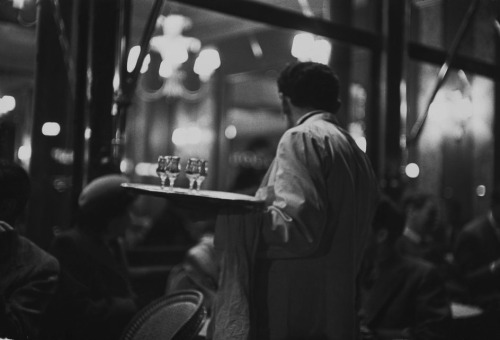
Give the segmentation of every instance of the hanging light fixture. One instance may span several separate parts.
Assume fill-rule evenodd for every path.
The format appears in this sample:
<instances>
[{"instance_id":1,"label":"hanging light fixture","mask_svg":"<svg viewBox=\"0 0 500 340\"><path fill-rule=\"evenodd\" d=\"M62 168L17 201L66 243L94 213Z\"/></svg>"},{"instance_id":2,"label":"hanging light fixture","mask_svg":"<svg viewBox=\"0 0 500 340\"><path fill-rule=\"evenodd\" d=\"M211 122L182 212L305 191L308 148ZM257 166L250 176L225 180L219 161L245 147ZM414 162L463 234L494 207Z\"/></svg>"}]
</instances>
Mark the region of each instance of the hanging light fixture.
<instances>
[{"instance_id":1,"label":"hanging light fixture","mask_svg":"<svg viewBox=\"0 0 500 340\"><path fill-rule=\"evenodd\" d=\"M197 80L203 88L203 83L208 81L215 71L221 64L219 53L214 47L206 47L202 49L200 40L193 37L184 36L183 32L192 26L192 21L188 18L179 14L172 14L167 16L160 16L158 20L158 26L161 27L162 34L152 38L150 42L151 51L159 54L161 60L158 70L158 74L163 84L159 90L152 92L142 90L141 96L147 100L157 99L163 96L172 97L181 97L187 99L194 99L199 98L200 90L188 90L189 86L186 82L189 82L190 72L197 77ZM196 57L193 64L189 63L190 58ZM191 70L188 65L194 65Z\"/></svg>"}]
</instances>

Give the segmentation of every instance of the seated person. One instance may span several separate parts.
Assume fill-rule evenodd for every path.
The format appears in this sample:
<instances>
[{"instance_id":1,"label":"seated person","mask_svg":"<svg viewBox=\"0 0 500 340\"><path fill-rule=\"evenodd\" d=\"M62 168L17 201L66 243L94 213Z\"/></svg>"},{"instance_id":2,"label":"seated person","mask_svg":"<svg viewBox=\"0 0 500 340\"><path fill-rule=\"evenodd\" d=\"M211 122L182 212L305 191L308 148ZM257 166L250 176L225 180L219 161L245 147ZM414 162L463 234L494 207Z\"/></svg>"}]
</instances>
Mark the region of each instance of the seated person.
<instances>
[{"instance_id":1,"label":"seated person","mask_svg":"<svg viewBox=\"0 0 500 340\"><path fill-rule=\"evenodd\" d=\"M487 334L480 339L500 339L500 216L500 191L495 191L492 196L491 206L487 213L477 217L464 226L457 236L454 252L454 256L464 282L468 289L468 302L481 307L484 311L482 330Z\"/></svg>"},{"instance_id":2,"label":"seated person","mask_svg":"<svg viewBox=\"0 0 500 340\"><path fill-rule=\"evenodd\" d=\"M361 316L364 339L399 339L430 340L447 339L451 318L450 304L441 278L433 265L420 259L402 256L399 252L396 243L404 228L404 217L393 203L385 197L379 205L372 223L373 232L369 247L365 256L365 268L361 288Z\"/></svg>"},{"instance_id":3,"label":"seated person","mask_svg":"<svg viewBox=\"0 0 500 340\"><path fill-rule=\"evenodd\" d=\"M107 175L96 179L85 187L79 197L79 220L74 228L57 234L50 250L60 260L63 277L63 281L59 293L57 305L52 309L53 319L59 325L63 324L66 338L75 339L104 339L109 340L118 339L126 326L139 308L128 275L126 263L120 240L129 224L127 210L134 198L121 184L128 181L126 177L119 175Z\"/></svg>"},{"instance_id":4,"label":"seated person","mask_svg":"<svg viewBox=\"0 0 500 340\"><path fill-rule=\"evenodd\" d=\"M203 293L205 306L209 314L214 296L217 289L219 269L215 254L213 239L213 233L208 233L201 237L198 243L194 247L190 248L184 261L172 269L169 275L167 282L166 294L168 295L177 291L187 289L194 289Z\"/></svg>"},{"instance_id":5,"label":"seated person","mask_svg":"<svg viewBox=\"0 0 500 340\"><path fill-rule=\"evenodd\" d=\"M445 225L441 221L442 217L442 213L440 209L436 197L430 194L417 192L405 196L402 201L406 218L405 225L402 236L397 243L401 251L406 255L421 258L430 262L440 267L445 260L447 249L447 238Z\"/></svg>"},{"instance_id":6,"label":"seated person","mask_svg":"<svg viewBox=\"0 0 500 340\"><path fill-rule=\"evenodd\" d=\"M30 194L30 180L28 174L21 166L6 160L0 160L0 338L6 337L10 339L38 339L43 314L55 291L59 272L59 265L57 260L18 233L15 228L16 224L23 213Z\"/></svg>"}]
</instances>

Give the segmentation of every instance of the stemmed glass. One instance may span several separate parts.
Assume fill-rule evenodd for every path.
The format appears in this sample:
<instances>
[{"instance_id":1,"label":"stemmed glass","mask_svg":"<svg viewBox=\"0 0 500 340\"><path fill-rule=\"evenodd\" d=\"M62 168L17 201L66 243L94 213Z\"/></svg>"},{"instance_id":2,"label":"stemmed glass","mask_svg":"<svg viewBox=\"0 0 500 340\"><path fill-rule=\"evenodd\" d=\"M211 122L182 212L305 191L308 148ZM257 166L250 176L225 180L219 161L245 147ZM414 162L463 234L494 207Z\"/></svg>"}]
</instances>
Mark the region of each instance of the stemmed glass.
<instances>
[{"instance_id":1,"label":"stemmed glass","mask_svg":"<svg viewBox=\"0 0 500 340\"><path fill-rule=\"evenodd\" d=\"M169 187L172 192L174 187L174 182L180 172L180 157L178 156L167 156L166 167L166 173L168 177L169 181Z\"/></svg>"},{"instance_id":2,"label":"stemmed glass","mask_svg":"<svg viewBox=\"0 0 500 340\"><path fill-rule=\"evenodd\" d=\"M156 172L160 179L161 183L161 189L164 189L165 187L165 183L167 176L166 171L167 157L169 156L159 156L158 161L158 168L157 166Z\"/></svg>"},{"instance_id":3,"label":"stemmed glass","mask_svg":"<svg viewBox=\"0 0 500 340\"><path fill-rule=\"evenodd\" d=\"M206 160L200 159L198 162L198 176L196 179L197 187L197 191L199 191L202 183L208 175L208 161Z\"/></svg>"},{"instance_id":4,"label":"stemmed glass","mask_svg":"<svg viewBox=\"0 0 500 340\"><path fill-rule=\"evenodd\" d=\"M195 182L198 178L200 176L199 171L199 164L200 160L197 158L189 158L187 162L185 170L186 176L189 180L189 190L193 192L193 187Z\"/></svg>"}]
</instances>

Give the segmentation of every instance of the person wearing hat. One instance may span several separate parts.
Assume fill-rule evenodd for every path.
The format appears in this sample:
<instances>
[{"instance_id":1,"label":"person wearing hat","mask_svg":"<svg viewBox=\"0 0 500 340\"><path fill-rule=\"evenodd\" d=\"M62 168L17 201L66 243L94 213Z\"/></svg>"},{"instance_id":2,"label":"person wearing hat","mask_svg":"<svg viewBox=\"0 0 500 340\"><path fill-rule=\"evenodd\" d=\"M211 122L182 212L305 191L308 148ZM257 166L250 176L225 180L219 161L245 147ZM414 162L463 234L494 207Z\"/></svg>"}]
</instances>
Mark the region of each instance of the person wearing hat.
<instances>
[{"instance_id":1,"label":"person wearing hat","mask_svg":"<svg viewBox=\"0 0 500 340\"><path fill-rule=\"evenodd\" d=\"M126 264L120 244L121 237L129 223L128 207L134 200L134 196L120 186L129 181L125 176L113 174L100 177L89 183L80 194L78 202L79 206L78 220L74 228L61 232L55 236L51 249L52 253L60 260L63 275L59 298L58 314L66 319L64 332L67 339L104 339L108 340L119 339L123 330L139 307L128 276Z\"/></svg>"}]
</instances>

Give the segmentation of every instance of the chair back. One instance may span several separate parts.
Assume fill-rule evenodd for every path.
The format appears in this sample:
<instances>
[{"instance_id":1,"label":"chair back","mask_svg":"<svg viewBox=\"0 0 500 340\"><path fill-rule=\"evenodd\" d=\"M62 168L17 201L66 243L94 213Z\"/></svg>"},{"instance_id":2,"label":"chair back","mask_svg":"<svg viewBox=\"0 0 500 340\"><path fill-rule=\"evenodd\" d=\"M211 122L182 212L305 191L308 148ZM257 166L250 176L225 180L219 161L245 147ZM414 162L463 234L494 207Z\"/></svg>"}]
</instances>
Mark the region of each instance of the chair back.
<instances>
[{"instance_id":1,"label":"chair back","mask_svg":"<svg viewBox=\"0 0 500 340\"><path fill-rule=\"evenodd\" d=\"M157 299L150 303L136 314L126 328L122 336L122 340L187 340L194 339L198 334L206 318L206 312L203 306L203 296L201 292L194 290L183 290Z\"/></svg>"}]
</instances>

